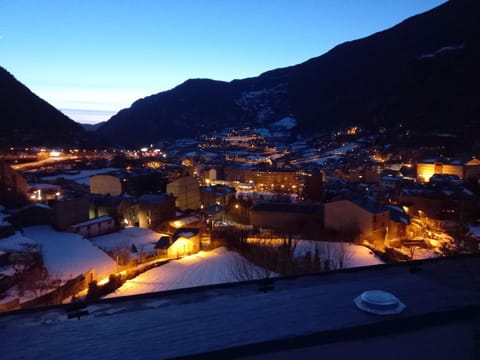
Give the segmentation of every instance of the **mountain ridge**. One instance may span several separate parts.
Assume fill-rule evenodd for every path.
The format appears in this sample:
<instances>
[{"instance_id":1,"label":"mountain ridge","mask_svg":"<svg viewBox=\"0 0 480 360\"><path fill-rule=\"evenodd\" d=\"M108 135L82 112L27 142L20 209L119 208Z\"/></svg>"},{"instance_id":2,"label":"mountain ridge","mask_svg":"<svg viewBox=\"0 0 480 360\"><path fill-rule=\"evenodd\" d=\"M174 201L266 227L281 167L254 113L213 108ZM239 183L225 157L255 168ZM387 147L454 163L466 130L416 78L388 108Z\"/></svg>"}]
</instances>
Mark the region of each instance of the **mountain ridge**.
<instances>
[{"instance_id":1,"label":"mountain ridge","mask_svg":"<svg viewBox=\"0 0 480 360\"><path fill-rule=\"evenodd\" d=\"M371 128L402 124L415 130L424 131L437 126L438 130L455 130L460 116L470 125L480 111L474 100L479 94L474 82L479 78L478 67L474 64L480 59L478 41L480 28L475 19L480 12L478 3L472 0L452 0L433 9L409 18L390 28L359 39L340 44L320 56L309 59L297 65L271 70L254 77L223 82L207 79L191 79L168 91L155 94L134 103L130 108L122 110L99 129L99 133L117 142L148 143L172 137L189 137L221 127L258 126L291 116L298 120L298 132L305 133L324 131L337 126L355 124ZM422 55L432 53L446 46L459 46L458 51L452 51L436 57L421 59ZM203 98L212 110L200 105ZM216 91L221 86L221 94Z\"/></svg>"},{"instance_id":2,"label":"mountain ridge","mask_svg":"<svg viewBox=\"0 0 480 360\"><path fill-rule=\"evenodd\" d=\"M70 145L79 141L83 134L82 127L55 108L50 104L35 94L27 87L20 82L10 73L0 65L0 113L1 117L0 126L0 146L54 145Z\"/></svg>"}]
</instances>

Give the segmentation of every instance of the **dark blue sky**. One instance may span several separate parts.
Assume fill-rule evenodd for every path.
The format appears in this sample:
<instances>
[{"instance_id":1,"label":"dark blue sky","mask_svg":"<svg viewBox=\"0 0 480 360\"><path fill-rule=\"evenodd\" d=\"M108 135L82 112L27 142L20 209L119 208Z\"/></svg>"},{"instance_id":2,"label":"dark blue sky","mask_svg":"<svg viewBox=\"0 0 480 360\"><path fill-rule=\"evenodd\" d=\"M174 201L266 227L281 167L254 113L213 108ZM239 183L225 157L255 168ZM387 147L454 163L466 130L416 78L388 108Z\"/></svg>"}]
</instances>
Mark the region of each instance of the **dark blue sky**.
<instances>
[{"instance_id":1,"label":"dark blue sky","mask_svg":"<svg viewBox=\"0 0 480 360\"><path fill-rule=\"evenodd\" d=\"M275 68L293 65L322 54L341 42L357 39L390 27L411 16L428 10L444 2L440 0L216 0L43 0L0 0L0 63L33 91L76 120L90 122L102 120L141 97L169 89L190 78L206 77L221 80L250 77Z\"/></svg>"}]
</instances>

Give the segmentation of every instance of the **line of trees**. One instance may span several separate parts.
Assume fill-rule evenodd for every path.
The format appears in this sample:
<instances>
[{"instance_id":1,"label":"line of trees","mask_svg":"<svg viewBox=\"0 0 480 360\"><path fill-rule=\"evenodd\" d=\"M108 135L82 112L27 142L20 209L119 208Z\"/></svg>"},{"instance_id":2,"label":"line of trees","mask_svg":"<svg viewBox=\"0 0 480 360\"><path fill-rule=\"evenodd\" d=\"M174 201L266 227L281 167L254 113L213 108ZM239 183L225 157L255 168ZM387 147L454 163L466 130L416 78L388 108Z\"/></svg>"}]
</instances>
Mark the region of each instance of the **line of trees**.
<instances>
[{"instance_id":1,"label":"line of trees","mask_svg":"<svg viewBox=\"0 0 480 360\"><path fill-rule=\"evenodd\" d=\"M351 255L347 243L328 244L317 242L309 242L308 246L302 243L302 249L299 248L299 241L294 239L292 235L267 234L262 237L249 240L247 231L233 229L223 234L225 245L231 250L238 252L242 257L263 270L259 270L239 260L233 271L238 280L251 280L261 278L270 278L274 276L287 276L319 272L340 269L345 267Z\"/></svg>"}]
</instances>

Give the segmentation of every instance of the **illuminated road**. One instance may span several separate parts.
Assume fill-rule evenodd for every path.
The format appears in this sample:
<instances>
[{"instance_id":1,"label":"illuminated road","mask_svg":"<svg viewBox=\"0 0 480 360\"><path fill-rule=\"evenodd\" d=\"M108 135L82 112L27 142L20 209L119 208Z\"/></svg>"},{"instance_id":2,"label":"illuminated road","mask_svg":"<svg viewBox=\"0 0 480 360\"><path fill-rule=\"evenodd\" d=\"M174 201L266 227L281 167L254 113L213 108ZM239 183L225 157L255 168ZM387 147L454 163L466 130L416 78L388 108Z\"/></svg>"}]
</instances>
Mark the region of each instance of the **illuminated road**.
<instances>
[{"instance_id":1,"label":"illuminated road","mask_svg":"<svg viewBox=\"0 0 480 360\"><path fill-rule=\"evenodd\" d=\"M78 158L77 156L59 156L57 157L50 157L43 160L32 162L25 163L16 165L12 165L13 169L22 171L23 170L27 170L38 167L52 164L56 164L60 163L64 161L74 160Z\"/></svg>"}]
</instances>

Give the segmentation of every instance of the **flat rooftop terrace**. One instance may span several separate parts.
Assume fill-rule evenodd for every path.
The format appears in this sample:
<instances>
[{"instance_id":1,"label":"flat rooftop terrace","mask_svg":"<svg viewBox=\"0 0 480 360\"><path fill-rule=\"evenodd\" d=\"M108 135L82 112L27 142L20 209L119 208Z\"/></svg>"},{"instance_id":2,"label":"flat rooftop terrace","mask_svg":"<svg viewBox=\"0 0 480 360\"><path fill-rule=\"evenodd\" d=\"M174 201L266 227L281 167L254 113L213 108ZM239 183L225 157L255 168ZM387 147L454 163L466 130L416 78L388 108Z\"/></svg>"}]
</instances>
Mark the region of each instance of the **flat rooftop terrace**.
<instances>
[{"instance_id":1,"label":"flat rooftop terrace","mask_svg":"<svg viewBox=\"0 0 480 360\"><path fill-rule=\"evenodd\" d=\"M318 358L322 355L343 358L351 356L356 359L444 358L475 358L480 345L480 256L465 256L391 265L382 265L313 275L275 279L272 291L259 291L259 282L252 282L204 287L96 301L85 304L88 314L78 319L68 319L66 306L60 306L1 314L0 319L1 359L126 359L130 358L153 359L183 357L209 358ZM396 315L375 315L361 311L354 304L353 299L366 290L383 290L393 294L406 305L405 311Z\"/></svg>"}]
</instances>

